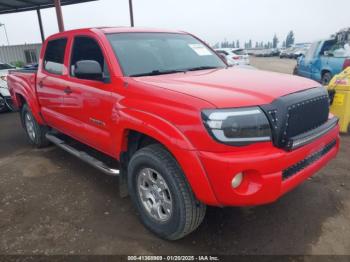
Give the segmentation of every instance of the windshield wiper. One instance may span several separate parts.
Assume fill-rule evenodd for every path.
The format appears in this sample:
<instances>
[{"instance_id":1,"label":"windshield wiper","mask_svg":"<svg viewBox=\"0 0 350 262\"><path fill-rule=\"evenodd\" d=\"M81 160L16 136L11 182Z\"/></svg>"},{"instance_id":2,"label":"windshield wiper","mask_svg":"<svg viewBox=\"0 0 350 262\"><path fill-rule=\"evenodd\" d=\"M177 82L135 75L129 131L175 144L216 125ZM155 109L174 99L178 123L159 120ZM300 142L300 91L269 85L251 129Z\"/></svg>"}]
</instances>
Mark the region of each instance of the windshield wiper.
<instances>
[{"instance_id":1,"label":"windshield wiper","mask_svg":"<svg viewBox=\"0 0 350 262\"><path fill-rule=\"evenodd\" d=\"M135 77L146 76L150 76L166 74L179 73L188 71L186 70L153 70L153 71L145 73L142 73L130 75L130 77Z\"/></svg>"},{"instance_id":2,"label":"windshield wiper","mask_svg":"<svg viewBox=\"0 0 350 262\"><path fill-rule=\"evenodd\" d=\"M154 70L150 72L136 74L128 75L131 77L152 76L156 75L169 74L178 73L190 71L204 70L209 69L214 69L221 68L223 67L211 66L198 66L200 67L196 67L184 69L166 70Z\"/></svg>"},{"instance_id":3,"label":"windshield wiper","mask_svg":"<svg viewBox=\"0 0 350 262\"><path fill-rule=\"evenodd\" d=\"M214 69L221 68L223 67L211 66L198 66L200 67L195 67L187 69L186 71L195 71L199 70Z\"/></svg>"}]
</instances>

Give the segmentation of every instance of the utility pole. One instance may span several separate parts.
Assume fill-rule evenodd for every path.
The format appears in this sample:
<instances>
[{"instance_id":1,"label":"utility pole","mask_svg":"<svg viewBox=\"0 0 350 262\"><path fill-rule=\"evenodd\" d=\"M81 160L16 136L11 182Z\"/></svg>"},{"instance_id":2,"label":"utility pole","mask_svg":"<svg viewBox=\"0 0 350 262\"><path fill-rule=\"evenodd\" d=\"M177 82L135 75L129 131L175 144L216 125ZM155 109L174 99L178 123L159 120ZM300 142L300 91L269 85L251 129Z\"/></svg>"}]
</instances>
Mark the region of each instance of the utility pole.
<instances>
[{"instance_id":1,"label":"utility pole","mask_svg":"<svg viewBox=\"0 0 350 262\"><path fill-rule=\"evenodd\" d=\"M6 28L5 24L1 23L0 22L0 27L3 26L4 28L5 33L7 41L7 44L10 45L8 37Z\"/></svg>"},{"instance_id":2,"label":"utility pole","mask_svg":"<svg viewBox=\"0 0 350 262\"><path fill-rule=\"evenodd\" d=\"M133 11L133 7L132 0L129 0L129 6L130 20L131 27L134 27L134 22Z\"/></svg>"},{"instance_id":3,"label":"utility pole","mask_svg":"<svg viewBox=\"0 0 350 262\"><path fill-rule=\"evenodd\" d=\"M61 32L65 31L64 27L64 23L63 18L61 4L61 0L54 0L54 3L56 11L57 20L58 24L59 32Z\"/></svg>"},{"instance_id":4,"label":"utility pole","mask_svg":"<svg viewBox=\"0 0 350 262\"><path fill-rule=\"evenodd\" d=\"M45 38L43 26L42 21L40 9L35 10L37 11L37 15L39 24L40 31L42 42L44 42Z\"/></svg>"}]
</instances>

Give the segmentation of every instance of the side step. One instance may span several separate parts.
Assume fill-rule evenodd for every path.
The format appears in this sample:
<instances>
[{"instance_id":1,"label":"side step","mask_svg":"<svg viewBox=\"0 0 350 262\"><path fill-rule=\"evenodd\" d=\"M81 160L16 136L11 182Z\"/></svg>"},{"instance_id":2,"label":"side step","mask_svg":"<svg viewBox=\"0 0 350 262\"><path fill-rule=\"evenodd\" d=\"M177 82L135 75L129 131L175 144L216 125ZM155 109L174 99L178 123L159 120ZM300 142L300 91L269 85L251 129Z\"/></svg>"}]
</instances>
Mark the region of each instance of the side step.
<instances>
[{"instance_id":1,"label":"side step","mask_svg":"<svg viewBox=\"0 0 350 262\"><path fill-rule=\"evenodd\" d=\"M92 156L85 151L82 151L70 145L65 141L56 136L52 133L48 133L47 132L46 137L48 140L62 149L75 156L94 167L108 175L115 176L119 176L120 174L120 170L109 167L107 164L96 158Z\"/></svg>"}]
</instances>

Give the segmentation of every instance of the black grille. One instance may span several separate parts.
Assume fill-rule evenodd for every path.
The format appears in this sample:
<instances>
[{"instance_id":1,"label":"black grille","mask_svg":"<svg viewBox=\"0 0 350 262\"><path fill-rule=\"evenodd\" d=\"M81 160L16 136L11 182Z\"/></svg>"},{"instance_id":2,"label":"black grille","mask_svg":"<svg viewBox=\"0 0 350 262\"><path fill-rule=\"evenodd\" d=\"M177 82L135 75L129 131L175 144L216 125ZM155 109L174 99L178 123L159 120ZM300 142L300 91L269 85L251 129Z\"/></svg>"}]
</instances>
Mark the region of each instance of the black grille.
<instances>
[{"instance_id":1,"label":"black grille","mask_svg":"<svg viewBox=\"0 0 350 262\"><path fill-rule=\"evenodd\" d=\"M282 179L285 180L291 177L318 160L333 149L336 145L336 140L334 140L328 144L320 150L310 155L306 158L299 162L289 167L282 172Z\"/></svg>"},{"instance_id":2,"label":"black grille","mask_svg":"<svg viewBox=\"0 0 350 262\"><path fill-rule=\"evenodd\" d=\"M326 89L322 87L318 87L295 93L278 98L270 104L261 107L266 113L272 128L273 141L275 145L280 148L286 148L289 140L294 137L308 132L322 125L327 122L329 113L329 98Z\"/></svg>"},{"instance_id":3,"label":"black grille","mask_svg":"<svg viewBox=\"0 0 350 262\"><path fill-rule=\"evenodd\" d=\"M290 138L314 129L323 124L328 120L329 110L329 106L328 95L317 97L309 100L303 101L288 107L288 111L287 118L288 124L285 134L287 138Z\"/></svg>"}]
</instances>

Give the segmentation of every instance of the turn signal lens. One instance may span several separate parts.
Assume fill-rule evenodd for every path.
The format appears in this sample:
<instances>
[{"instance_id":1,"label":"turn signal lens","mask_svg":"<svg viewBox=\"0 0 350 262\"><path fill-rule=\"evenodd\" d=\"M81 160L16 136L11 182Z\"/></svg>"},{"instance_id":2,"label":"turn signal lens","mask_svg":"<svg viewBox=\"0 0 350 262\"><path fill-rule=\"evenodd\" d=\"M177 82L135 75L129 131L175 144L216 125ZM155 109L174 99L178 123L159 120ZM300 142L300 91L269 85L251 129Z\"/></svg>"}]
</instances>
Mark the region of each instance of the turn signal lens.
<instances>
[{"instance_id":1,"label":"turn signal lens","mask_svg":"<svg viewBox=\"0 0 350 262\"><path fill-rule=\"evenodd\" d=\"M234 189L240 186L242 182L243 178L243 174L241 173L239 173L235 175L232 180L231 183L232 188L234 188Z\"/></svg>"}]
</instances>

